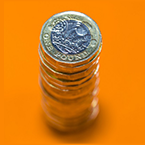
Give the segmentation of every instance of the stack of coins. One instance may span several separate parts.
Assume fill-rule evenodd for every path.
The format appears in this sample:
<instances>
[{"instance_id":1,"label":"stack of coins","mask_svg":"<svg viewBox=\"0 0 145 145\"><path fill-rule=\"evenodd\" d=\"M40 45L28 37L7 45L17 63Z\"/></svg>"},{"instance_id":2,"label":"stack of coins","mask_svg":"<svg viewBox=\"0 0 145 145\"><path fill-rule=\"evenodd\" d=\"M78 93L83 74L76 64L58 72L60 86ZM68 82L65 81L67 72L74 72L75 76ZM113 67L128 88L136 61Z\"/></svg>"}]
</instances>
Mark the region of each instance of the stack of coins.
<instances>
[{"instance_id":1,"label":"stack of coins","mask_svg":"<svg viewBox=\"0 0 145 145\"><path fill-rule=\"evenodd\" d=\"M40 40L39 50L40 64L40 83L42 95L42 106L49 124L55 128L62 131L70 131L74 130L79 129L86 126L92 122L96 117L99 111L98 100L97 96L98 92L99 76L99 57L102 47L102 39L100 31L96 23L89 17L83 13L71 11L66 12L58 13L47 20L44 24L41 31Z\"/></svg>"}]
</instances>

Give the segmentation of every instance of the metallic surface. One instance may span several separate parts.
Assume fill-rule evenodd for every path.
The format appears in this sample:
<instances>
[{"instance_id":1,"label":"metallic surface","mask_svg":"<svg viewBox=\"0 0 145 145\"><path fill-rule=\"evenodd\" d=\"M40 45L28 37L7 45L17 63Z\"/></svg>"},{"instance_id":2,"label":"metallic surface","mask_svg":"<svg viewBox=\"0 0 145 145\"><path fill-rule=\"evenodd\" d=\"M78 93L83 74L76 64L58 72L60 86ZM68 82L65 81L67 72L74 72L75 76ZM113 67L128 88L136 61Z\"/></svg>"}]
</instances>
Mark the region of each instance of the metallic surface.
<instances>
[{"instance_id":1,"label":"metallic surface","mask_svg":"<svg viewBox=\"0 0 145 145\"><path fill-rule=\"evenodd\" d=\"M38 51L40 60L39 62L40 66L40 74L39 81L41 89L42 99L42 107L49 124L53 127L59 130L64 131L71 131L85 127L89 125L94 121L97 116L99 112L98 98L97 97L99 89L98 87L99 83L99 65L100 53L102 49L102 40L100 31L96 23L90 18L84 14L77 12L67 11L69 12L63 12L55 15L46 21L42 28L40 38L40 43Z\"/></svg>"},{"instance_id":2,"label":"metallic surface","mask_svg":"<svg viewBox=\"0 0 145 145\"><path fill-rule=\"evenodd\" d=\"M81 21L71 20L65 20L56 24L53 28L51 32L51 42L54 47L61 52L65 54L77 54L81 52L86 49L90 42L91 38L90 32L87 26L80 22Z\"/></svg>"},{"instance_id":3,"label":"metallic surface","mask_svg":"<svg viewBox=\"0 0 145 145\"><path fill-rule=\"evenodd\" d=\"M98 52L99 47L102 41L101 34L99 29L96 23L90 18L86 15L78 12L69 11L67 12L63 12L55 15L46 21L42 28L41 34L40 36L40 40L42 47L43 47L46 54L48 56L52 59L58 62L58 64L76 66L80 64L82 64L89 61L92 57L94 55ZM77 53L73 55L63 53L59 51L54 47L53 46L51 42L51 33L56 25L57 24L61 22L68 21L70 20L73 20L78 21L81 23L82 23L87 26L90 32L91 38L91 40L89 46L84 50L80 53Z\"/></svg>"},{"instance_id":4,"label":"metallic surface","mask_svg":"<svg viewBox=\"0 0 145 145\"><path fill-rule=\"evenodd\" d=\"M51 58L46 55L44 50L41 45L40 43L39 48L39 55L41 55L41 58L42 56L44 62L52 68L57 71L60 71L66 73L64 72L69 73L73 73L81 71L88 69L93 65L95 64L93 63L98 63L99 59L99 57L102 47L102 42L99 48L98 53L95 55L94 56L91 60L86 63L76 66L73 66L73 67L70 65L64 66L57 63L58 62L51 59Z\"/></svg>"}]
</instances>

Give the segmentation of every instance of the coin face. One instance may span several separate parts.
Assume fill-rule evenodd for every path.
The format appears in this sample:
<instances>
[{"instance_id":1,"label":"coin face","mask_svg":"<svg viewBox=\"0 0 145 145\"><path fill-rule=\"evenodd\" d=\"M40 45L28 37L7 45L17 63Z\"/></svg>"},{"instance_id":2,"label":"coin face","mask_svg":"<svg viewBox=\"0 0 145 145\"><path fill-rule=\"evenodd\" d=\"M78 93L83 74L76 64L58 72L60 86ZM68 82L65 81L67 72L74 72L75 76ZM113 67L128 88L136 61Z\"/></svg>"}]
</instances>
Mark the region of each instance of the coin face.
<instances>
[{"instance_id":1,"label":"coin face","mask_svg":"<svg viewBox=\"0 0 145 145\"><path fill-rule=\"evenodd\" d=\"M64 20L64 21L57 23L54 27L51 32L51 42L52 44L56 49L64 54L73 54L71 55L77 54L83 51L87 48L90 43L91 39L91 35L89 30L87 26L80 22L75 20Z\"/></svg>"},{"instance_id":2,"label":"coin face","mask_svg":"<svg viewBox=\"0 0 145 145\"><path fill-rule=\"evenodd\" d=\"M101 44L102 40L100 31L97 25L91 18L86 15L79 12L69 11L65 12L64 12L56 14L46 21L42 28L40 37L40 41L43 48L46 54L52 59L58 62L59 62L67 64L75 64L80 62L84 62L96 54Z\"/></svg>"}]
</instances>

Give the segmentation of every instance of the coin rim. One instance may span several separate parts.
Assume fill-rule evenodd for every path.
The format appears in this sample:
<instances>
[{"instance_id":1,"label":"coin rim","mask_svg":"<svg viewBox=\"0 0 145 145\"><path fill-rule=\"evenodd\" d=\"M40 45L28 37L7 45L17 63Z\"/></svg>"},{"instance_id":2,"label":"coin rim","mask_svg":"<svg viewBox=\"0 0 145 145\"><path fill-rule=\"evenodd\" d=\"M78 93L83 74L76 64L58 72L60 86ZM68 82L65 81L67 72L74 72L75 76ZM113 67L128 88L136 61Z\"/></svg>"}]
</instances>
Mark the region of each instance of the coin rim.
<instances>
[{"instance_id":1,"label":"coin rim","mask_svg":"<svg viewBox=\"0 0 145 145\"><path fill-rule=\"evenodd\" d=\"M40 37L40 41L43 48L46 54L54 60L60 62L60 63L69 64L75 64L86 61L87 60L93 56L98 50L102 42L102 38L100 30L98 26L95 21L85 14L81 13L82 12L70 11L66 11L64 12L58 13L54 15L47 20L42 27ZM43 41L43 33L46 26L48 22L49 21L55 17L58 17L59 19L59 16L66 15L70 15L72 14L77 16L81 16L83 17L90 22L93 22L93 25L92 25L96 30L99 34L97 34L99 39L97 43L97 46L95 50L85 58L84 58L80 60L71 61L65 60L61 60L56 57L50 53L49 52L46 48ZM55 49L57 50L55 51L58 51L55 47L51 46ZM84 52L86 50L85 48ZM78 54L80 54L79 52Z\"/></svg>"}]
</instances>

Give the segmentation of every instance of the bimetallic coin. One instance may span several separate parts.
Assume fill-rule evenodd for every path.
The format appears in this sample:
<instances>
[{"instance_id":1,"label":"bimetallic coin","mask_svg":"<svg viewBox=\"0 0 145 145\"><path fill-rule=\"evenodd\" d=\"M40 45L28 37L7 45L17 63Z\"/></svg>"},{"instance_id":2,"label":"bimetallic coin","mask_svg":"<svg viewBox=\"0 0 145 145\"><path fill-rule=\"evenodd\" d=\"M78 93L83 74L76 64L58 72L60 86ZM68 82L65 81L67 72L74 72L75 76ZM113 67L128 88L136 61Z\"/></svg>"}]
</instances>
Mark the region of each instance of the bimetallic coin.
<instances>
[{"instance_id":1,"label":"bimetallic coin","mask_svg":"<svg viewBox=\"0 0 145 145\"><path fill-rule=\"evenodd\" d=\"M39 55L41 56L43 60L46 64L47 65L51 67L53 69L57 71L59 71L63 73L73 73L83 71L87 71L85 70L91 69L92 66L99 62L99 57L100 59L99 55L101 51L102 48L101 45L98 52L88 63L77 66L71 67L68 65L69 66L65 66L57 64L57 62L55 61L53 61L50 59L47 60L45 54L44 56L43 49L42 50L41 46L39 46L39 50L37 51L39 51Z\"/></svg>"},{"instance_id":2,"label":"bimetallic coin","mask_svg":"<svg viewBox=\"0 0 145 145\"><path fill-rule=\"evenodd\" d=\"M78 12L68 11L69 12L64 12L57 14L53 16L44 23L46 24L43 25L40 37L40 41L45 54L49 59L54 60L59 64L64 65L77 66L88 62L92 59L94 55L96 55L102 42L102 39L100 31L97 25L91 18L84 14Z\"/></svg>"},{"instance_id":3,"label":"bimetallic coin","mask_svg":"<svg viewBox=\"0 0 145 145\"><path fill-rule=\"evenodd\" d=\"M72 118L70 117L76 118L80 116L82 115L80 114L85 114L82 112L86 112L83 110L87 110L90 106L90 105L92 102L94 98L95 97L96 97L98 91L96 90L89 94L89 95L74 99L59 100L47 93L47 91L43 88L45 87L41 86L42 90L43 98L44 99L46 106L47 104L48 110L50 110L55 114L57 114L58 112L62 112L61 114L59 113L58 116L62 116L64 119L64 117L67 118ZM94 102L93 104L95 105ZM80 107L77 107L78 106Z\"/></svg>"},{"instance_id":4,"label":"bimetallic coin","mask_svg":"<svg viewBox=\"0 0 145 145\"><path fill-rule=\"evenodd\" d=\"M83 87L89 86L88 87L93 83L95 83L95 82L98 77L97 78L98 74L92 76L91 78L79 85L66 85L68 86L59 84L55 81L51 81L53 80L47 75L45 75L42 71L44 70L40 71L40 75L44 75L43 76L46 80L46 81L54 86L63 90L77 90Z\"/></svg>"},{"instance_id":5,"label":"bimetallic coin","mask_svg":"<svg viewBox=\"0 0 145 145\"><path fill-rule=\"evenodd\" d=\"M69 90L61 89L53 85L48 82L47 81L42 74L41 76L40 74L41 82L42 84L45 89L52 95L59 98L71 98L69 99L74 98L78 98L83 96L86 95L93 90L95 86L98 86L99 82L99 77L96 81L95 84L91 83L89 87L85 87L78 89L74 91L75 90Z\"/></svg>"},{"instance_id":6,"label":"bimetallic coin","mask_svg":"<svg viewBox=\"0 0 145 145\"><path fill-rule=\"evenodd\" d=\"M83 78L87 76L92 72L94 72L98 65L96 62L91 68L90 68L84 71L82 71L74 73L64 73L56 71L50 67L50 66L46 64L40 54L40 61L41 65L45 68L46 71L47 69L47 73L48 72L57 78L62 79L66 79L67 77L67 80L75 80Z\"/></svg>"},{"instance_id":7,"label":"bimetallic coin","mask_svg":"<svg viewBox=\"0 0 145 145\"><path fill-rule=\"evenodd\" d=\"M61 131L72 131L74 130L83 128L89 125L95 120L97 115L98 115L99 110L98 99L95 97L94 96L91 102L91 105L89 105L89 110L87 105L86 107L87 109L86 111L84 107L84 111L80 112L80 115L77 111L77 115L79 116L73 115L76 111L75 108L77 108L77 105L70 108L69 105L71 104L58 104L57 109L58 109L56 112L56 106L52 107L54 108L50 108L49 104L50 104L50 100L47 102L49 102L47 105L46 100L44 100L48 98L48 96L49 96L45 90L43 90L42 93L42 95L45 99L43 100L42 101L43 110L45 111L46 118L48 119L48 123L55 128L60 130ZM59 108L62 108L62 110L59 110ZM73 101L72 104L74 104Z\"/></svg>"},{"instance_id":8,"label":"bimetallic coin","mask_svg":"<svg viewBox=\"0 0 145 145\"><path fill-rule=\"evenodd\" d=\"M48 79L52 82L62 85L67 86L76 86L81 85L88 81L94 77L95 74L97 78L99 75L99 71L98 73L99 68L99 64L95 72L90 72L92 73L87 76L87 77L80 79L72 81L73 80L59 79L58 79L54 76L46 71L41 64L40 62L40 73L41 73Z\"/></svg>"},{"instance_id":9,"label":"bimetallic coin","mask_svg":"<svg viewBox=\"0 0 145 145\"><path fill-rule=\"evenodd\" d=\"M39 49L38 47L40 71L39 82L41 88L42 102L42 107L44 111L45 117L49 120L47 120L50 125L58 130L65 131L72 131L83 128L91 124L96 118L99 112L98 98L97 98L99 90L99 63L100 55L102 48L102 39L100 31L97 25L91 18L86 15L79 12L69 11L66 12L58 13L47 20L43 26L41 31Z\"/></svg>"}]
</instances>

